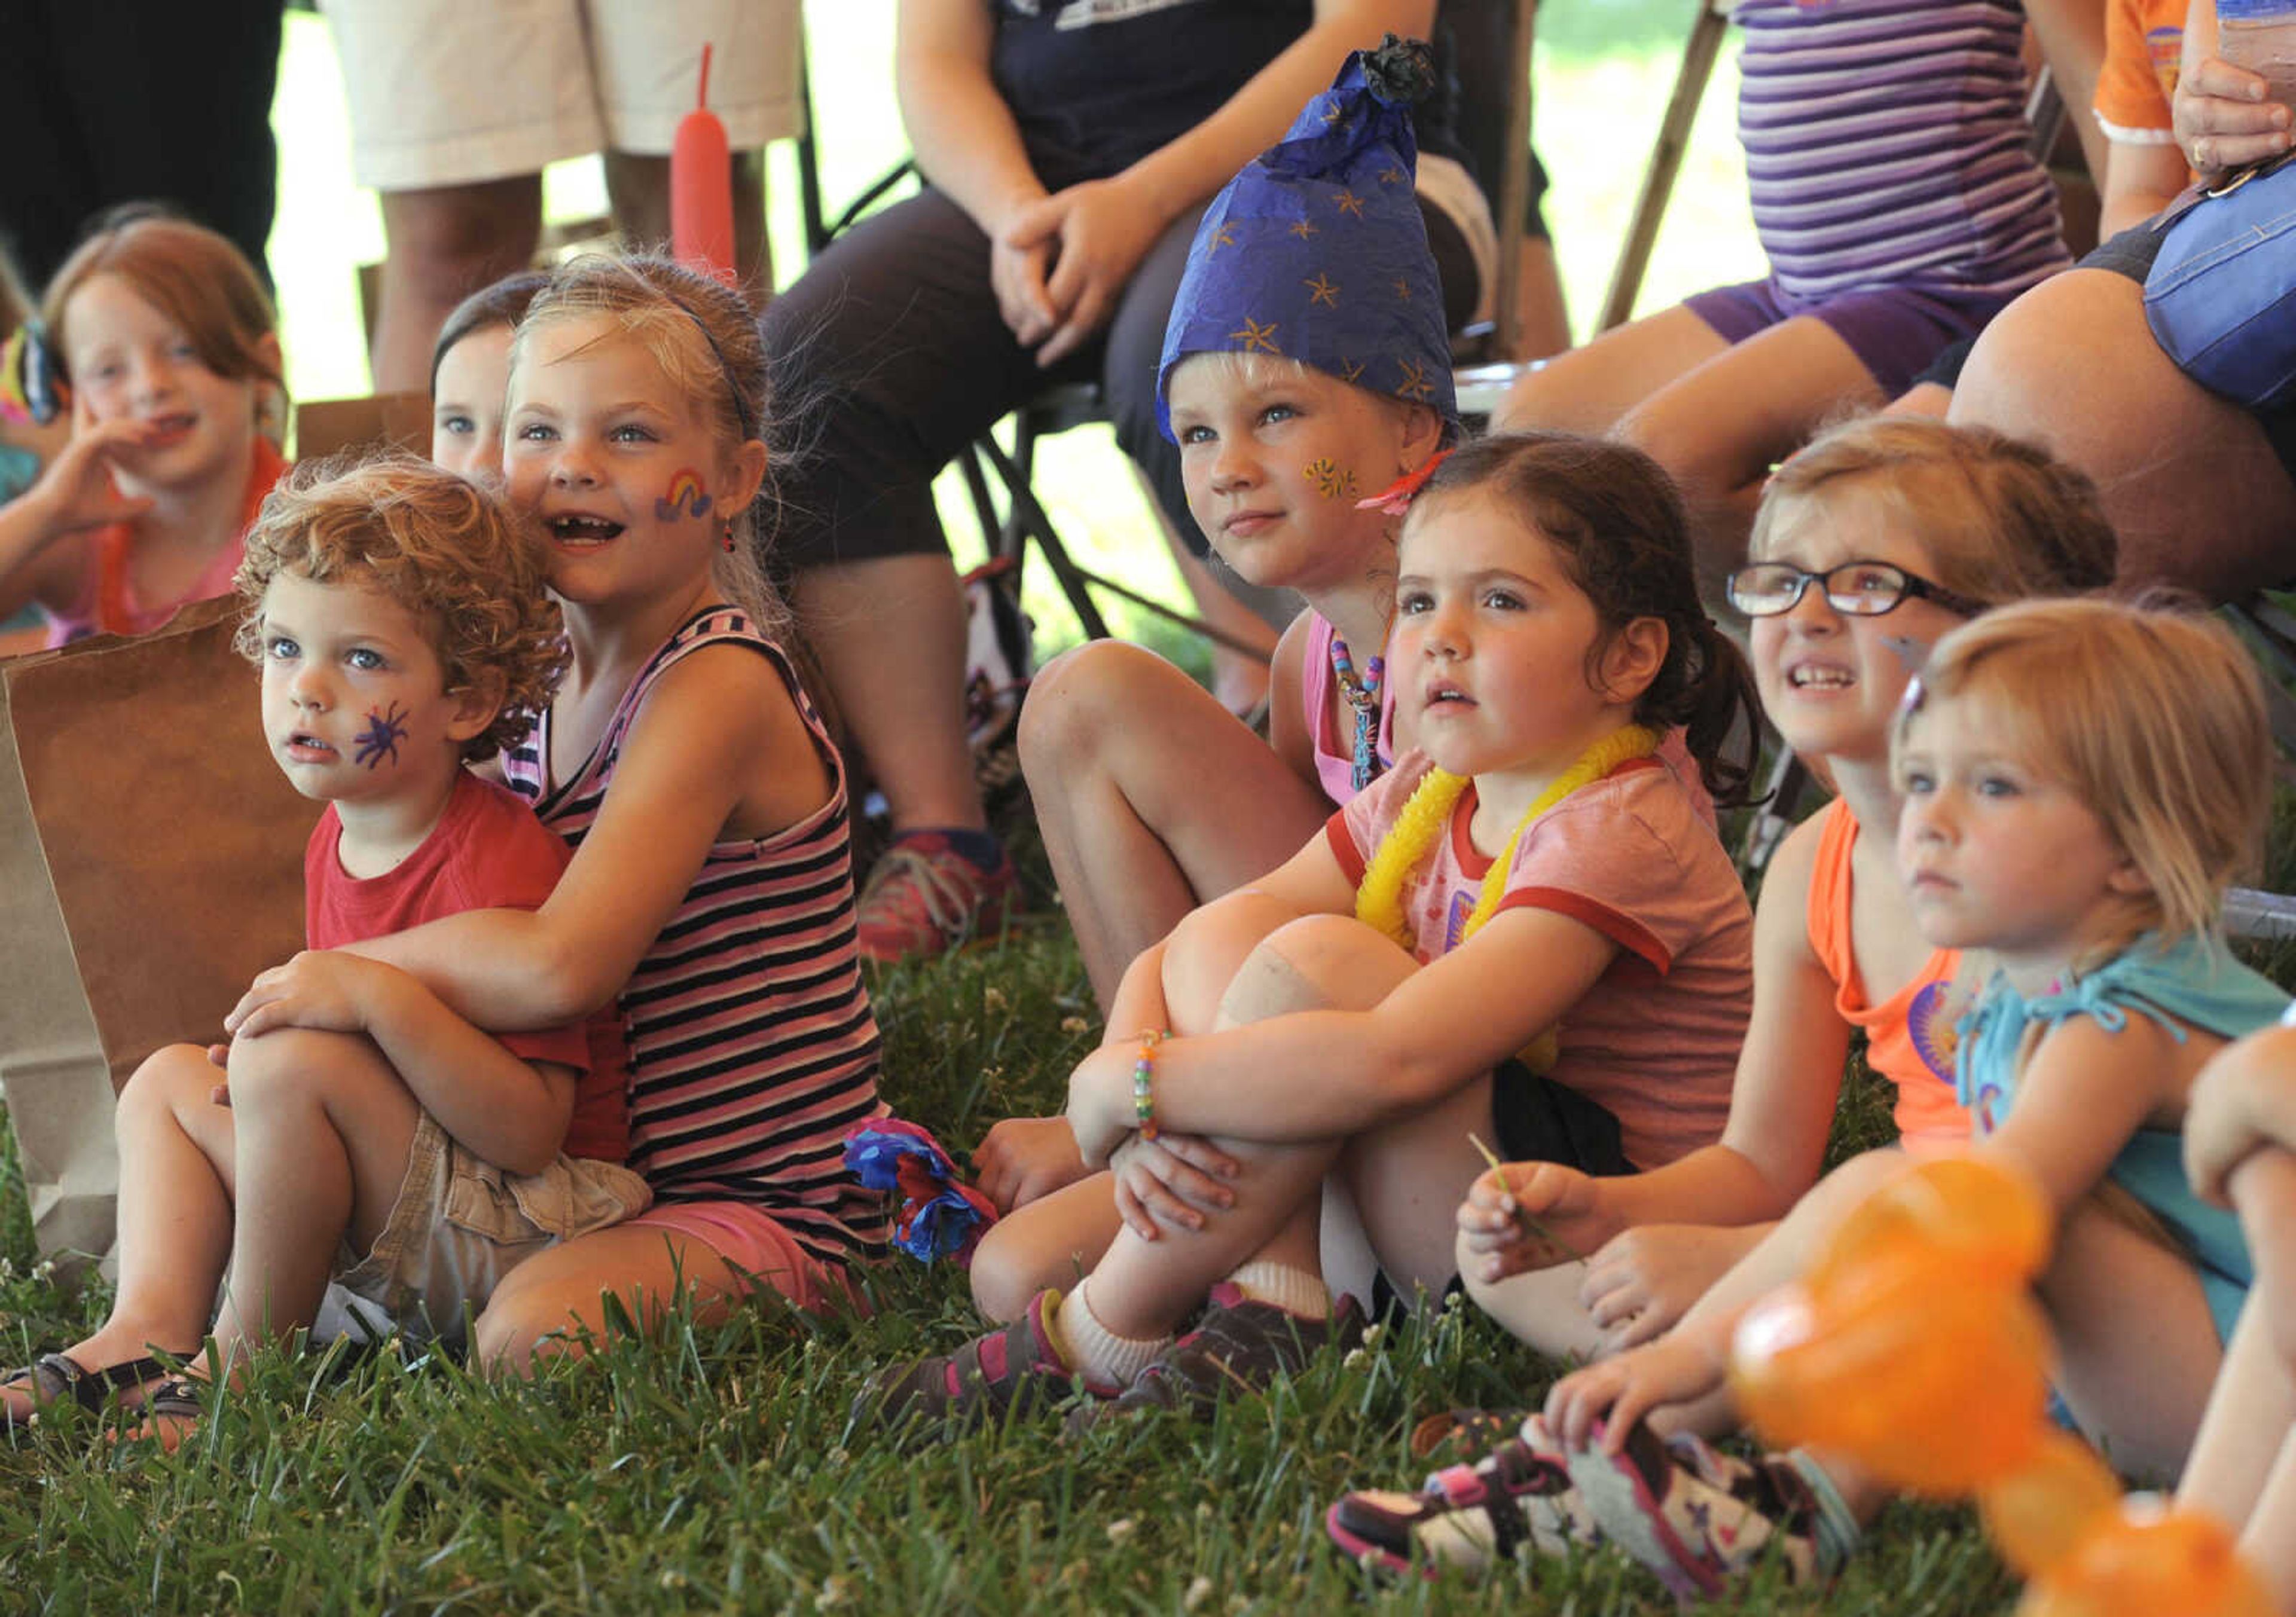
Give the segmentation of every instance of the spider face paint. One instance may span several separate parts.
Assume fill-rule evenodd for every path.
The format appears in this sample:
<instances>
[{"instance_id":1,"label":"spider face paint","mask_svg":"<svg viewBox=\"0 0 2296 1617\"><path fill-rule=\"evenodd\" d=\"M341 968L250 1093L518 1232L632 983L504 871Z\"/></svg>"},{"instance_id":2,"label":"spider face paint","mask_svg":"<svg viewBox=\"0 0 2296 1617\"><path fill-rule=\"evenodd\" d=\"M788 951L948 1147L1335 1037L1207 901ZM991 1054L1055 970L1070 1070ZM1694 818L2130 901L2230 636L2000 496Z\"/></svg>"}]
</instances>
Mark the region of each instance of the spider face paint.
<instances>
[{"instance_id":1,"label":"spider face paint","mask_svg":"<svg viewBox=\"0 0 2296 1617\"><path fill-rule=\"evenodd\" d=\"M358 734L353 762L372 770L378 768L387 758L395 767L398 762L398 743L406 736L406 714L400 704L393 701L387 713L370 708L366 715L366 728Z\"/></svg>"},{"instance_id":2,"label":"spider face paint","mask_svg":"<svg viewBox=\"0 0 2296 1617\"><path fill-rule=\"evenodd\" d=\"M654 512L658 520L668 521L682 518L705 519L713 509L714 500L703 486L697 473L688 467L680 470L672 477L667 495L655 501Z\"/></svg>"}]
</instances>

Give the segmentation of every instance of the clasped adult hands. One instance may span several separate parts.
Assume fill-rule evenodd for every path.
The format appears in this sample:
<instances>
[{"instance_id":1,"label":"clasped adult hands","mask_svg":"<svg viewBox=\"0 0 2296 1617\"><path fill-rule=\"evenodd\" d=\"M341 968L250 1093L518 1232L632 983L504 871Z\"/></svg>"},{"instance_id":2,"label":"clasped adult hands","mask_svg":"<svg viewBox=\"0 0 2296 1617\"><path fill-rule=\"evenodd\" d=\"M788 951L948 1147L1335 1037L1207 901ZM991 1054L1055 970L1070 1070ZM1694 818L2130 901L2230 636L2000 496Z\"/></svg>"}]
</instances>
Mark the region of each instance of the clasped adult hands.
<instances>
[{"instance_id":1,"label":"clasped adult hands","mask_svg":"<svg viewBox=\"0 0 2296 1617\"><path fill-rule=\"evenodd\" d=\"M1036 349L1039 368L1050 368L1081 347L1107 323L1132 275L1168 221L1167 213L1140 194L1136 184L1121 176L1079 183L1016 207L991 235L991 280L1003 319L1022 345Z\"/></svg>"}]
</instances>

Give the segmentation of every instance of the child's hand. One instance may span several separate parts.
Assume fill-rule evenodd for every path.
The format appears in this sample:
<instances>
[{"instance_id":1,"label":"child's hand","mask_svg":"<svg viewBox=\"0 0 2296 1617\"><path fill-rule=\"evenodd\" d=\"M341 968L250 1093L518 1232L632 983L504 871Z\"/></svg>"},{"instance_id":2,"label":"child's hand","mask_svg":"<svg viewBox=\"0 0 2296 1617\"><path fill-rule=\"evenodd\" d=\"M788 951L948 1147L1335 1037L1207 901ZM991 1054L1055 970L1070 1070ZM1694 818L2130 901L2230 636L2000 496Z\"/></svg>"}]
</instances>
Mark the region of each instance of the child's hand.
<instances>
[{"instance_id":1,"label":"child's hand","mask_svg":"<svg viewBox=\"0 0 2296 1617\"><path fill-rule=\"evenodd\" d=\"M1568 1450L1587 1448L1598 1421L1603 1425L1603 1445L1609 1452L1619 1452L1633 1425L1657 1409L1692 1402L1724 1386L1726 1367L1722 1349L1696 1332L1676 1330L1649 1344L1600 1361L1562 1379L1551 1389L1545 1411L1549 1429Z\"/></svg>"},{"instance_id":2,"label":"child's hand","mask_svg":"<svg viewBox=\"0 0 2296 1617\"><path fill-rule=\"evenodd\" d=\"M2296 1149L2296 1141L2277 1136L2267 1124L2274 1096L2287 1096L2286 1109L2296 1112L2296 1029L2278 1025L2260 1030L2224 1047L2203 1067L2190 1090L2183 1128L2185 1168L2196 1195L2218 1205L2227 1205L2226 1180L2250 1154L2269 1143Z\"/></svg>"},{"instance_id":3,"label":"child's hand","mask_svg":"<svg viewBox=\"0 0 2296 1617\"><path fill-rule=\"evenodd\" d=\"M102 423L83 421L23 498L38 512L43 535L48 541L129 519L152 508L151 499L121 494L111 479L111 466L119 451L139 446L151 437L153 428L132 418L117 418Z\"/></svg>"},{"instance_id":4,"label":"child's hand","mask_svg":"<svg viewBox=\"0 0 2296 1617\"><path fill-rule=\"evenodd\" d=\"M2175 136L2191 165L2203 180L2211 181L2229 170L2278 155L2290 149L2291 108L2267 99L2267 83L2261 76L2210 56L2195 66L2187 62L2172 99Z\"/></svg>"},{"instance_id":5,"label":"child's hand","mask_svg":"<svg viewBox=\"0 0 2296 1617\"><path fill-rule=\"evenodd\" d=\"M295 1027L349 1033L366 1032L374 1005L399 974L394 968L343 951L302 951L283 965L261 972L226 1020L226 1029L236 1039L252 1038L276 1028Z\"/></svg>"},{"instance_id":6,"label":"child's hand","mask_svg":"<svg viewBox=\"0 0 2296 1617\"><path fill-rule=\"evenodd\" d=\"M1626 1229L1605 1244L1590 1258L1578 1301L1604 1334L1603 1351L1614 1352L1649 1342L1673 1327L1706 1291L1749 1250L1758 1237L1758 1230L1690 1225L1652 1224Z\"/></svg>"},{"instance_id":7,"label":"child's hand","mask_svg":"<svg viewBox=\"0 0 2296 1617\"><path fill-rule=\"evenodd\" d=\"M1200 1138L1166 1131L1152 1142L1134 1134L1116 1150L1112 1163L1118 1210L1125 1223L1144 1239L1155 1241L1162 1229L1195 1232L1204 1228L1208 1214L1215 1214L1233 1205L1235 1196L1226 1183L1238 1172L1238 1164Z\"/></svg>"},{"instance_id":8,"label":"child's hand","mask_svg":"<svg viewBox=\"0 0 2296 1617\"><path fill-rule=\"evenodd\" d=\"M1087 1055L1071 1074L1066 1115L1082 1162L1090 1169L1106 1166L1115 1148L1136 1126L1129 1098L1136 1056L1130 1046L1105 1043Z\"/></svg>"},{"instance_id":9,"label":"child's hand","mask_svg":"<svg viewBox=\"0 0 2296 1617\"><path fill-rule=\"evenodd\" d=\"M1076 1147L1075 1138L1065 1118L1008 1118L995 1124L972 1156L979 1188L1003 1214L1083 1179L1088 1172Z\"/></svg>"},{"instance_id":10,"label":"child's hand","mask_svg":"<svg viewBox=\"0 0 2296 1617\"><path fill-rule=\"evenodd\" d=\"M1577 1170L1552 1163L1516 1163L1489 1170L1474 1181L1456 1214L1463 1265L1474 1265L1475 1278L1486 1283L1583 1257L1610 1235L1598 1180Z\"/></svg>"}]
</instances>

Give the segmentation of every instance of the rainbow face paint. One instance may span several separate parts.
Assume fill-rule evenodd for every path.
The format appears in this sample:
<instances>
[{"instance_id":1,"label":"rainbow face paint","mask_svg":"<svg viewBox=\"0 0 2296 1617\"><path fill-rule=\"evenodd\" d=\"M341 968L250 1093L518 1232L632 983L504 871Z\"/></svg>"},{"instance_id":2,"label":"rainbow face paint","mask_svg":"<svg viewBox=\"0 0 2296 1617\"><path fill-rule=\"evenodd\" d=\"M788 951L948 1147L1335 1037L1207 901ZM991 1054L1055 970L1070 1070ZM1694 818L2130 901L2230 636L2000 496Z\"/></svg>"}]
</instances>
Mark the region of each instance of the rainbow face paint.
<instances>
[{"instance_id":1,"label":"rainbow face paint","mask_svg":"<svg viewBox=\"0 0 2296 1617\"><path fill-rule=\"evenodd\" d=\"M659 520L668 521L683 517L696 519L707 518L713 506L713 499L702 485L697 473L691 469L682 469L672 477L667 494L655 502L655 515Z\"/></svg>"},{"instance_id":2,"label":"rainbow face paint","mask_svg":"<svg viewBox=\"0 0 2296 1617\"><path fill-rule=\"evenodd\" d=\"M373 771L387 759L395 766L398 761L398 742L406 736L406 713L401 705L394 701L387 713L369 709L366 728L358 735L353 762Z\"/></svg>"}]
</instances>

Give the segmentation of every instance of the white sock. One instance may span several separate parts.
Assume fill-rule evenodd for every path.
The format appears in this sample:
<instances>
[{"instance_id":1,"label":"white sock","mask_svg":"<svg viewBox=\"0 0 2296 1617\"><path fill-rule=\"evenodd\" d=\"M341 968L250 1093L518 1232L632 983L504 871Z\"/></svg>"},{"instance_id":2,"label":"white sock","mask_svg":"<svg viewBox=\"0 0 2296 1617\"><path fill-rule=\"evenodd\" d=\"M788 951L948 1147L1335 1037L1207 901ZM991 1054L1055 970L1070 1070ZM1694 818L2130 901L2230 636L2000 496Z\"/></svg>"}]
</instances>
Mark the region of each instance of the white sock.
<instances>
[{"instance_id":1,"label":"white sock","mask_svg":"<svg viewBox=\"0 0 2296 1617\"><path fill-rule=\"evenodd\" d=\"M1319 1278L1296 1267L1260 1259L1241 1266L1227 1278L1247 1298L1272 1304L1299 1318L1319 1320L1330 1318L1332 1305L1328 1289Z\"/></svg>"},{"instance_id":2,"label":"white sock","mask_svg":"<svg viewBox=\"0 0 2296 1617\"><path fill-rule=\"evenodd\" d=\"M1171 1346L1175 1338L1168 1335L1151 1339L1125 1338L1109 1330L1092 1311L1086 1301L1086 1284L1079 1284L1062 1303L1057 1321L1058 1331L1074 1368L1093 1380L1128 1387L1138 1373Z\"/></svg>"}]
</instances>

